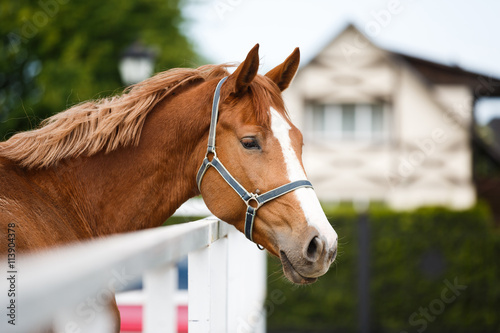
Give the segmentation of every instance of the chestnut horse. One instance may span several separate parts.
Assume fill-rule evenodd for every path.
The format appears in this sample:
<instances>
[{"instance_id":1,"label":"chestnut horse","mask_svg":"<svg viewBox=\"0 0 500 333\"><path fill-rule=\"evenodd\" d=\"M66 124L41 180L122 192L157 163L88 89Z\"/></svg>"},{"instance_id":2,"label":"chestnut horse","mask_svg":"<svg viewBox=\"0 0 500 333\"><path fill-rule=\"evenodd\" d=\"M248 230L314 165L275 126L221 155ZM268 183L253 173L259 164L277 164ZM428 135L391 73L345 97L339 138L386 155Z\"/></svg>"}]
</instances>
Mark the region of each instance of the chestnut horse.
<instances>
[{"instance_id":1,"label":"chestnut horse","mask_svg":"<svg viewBox=\"0 0 500 333\"><path fill-rule=\"evenodd\" d=\"M123 95L79 104L44 121L38 129L17 134L0 144L0 252L6 253L8 225L14 223L16 230L16 246L18 251L30 251L101 236L159 226L187 199L200 194L213 214L244 232L247 205L215 168L208 167L198 188L197 173L206 155L215 89L220 89L220 101L217 106L216 135L217 158L244 189L252 193L264 193L289 183L307 180L301 160L303 142L301 132L290 122L280 93L288 87L297 70L300 56L298 48L281 64L263 76L257 74L259 63L257 44L231 75L224 65L208 65L193 69L175 69L160 73L127 89ZM262 205L256 213L250 238L281 259L285 276L294 283L304 284L313 282L328 270L336 255L337 236L324 214L313 189L307 186L293 189ZM221 79L227 76L227 80L219 86ZM214 156L206 156L212 162Z\"/></svg>"}]
</instances>

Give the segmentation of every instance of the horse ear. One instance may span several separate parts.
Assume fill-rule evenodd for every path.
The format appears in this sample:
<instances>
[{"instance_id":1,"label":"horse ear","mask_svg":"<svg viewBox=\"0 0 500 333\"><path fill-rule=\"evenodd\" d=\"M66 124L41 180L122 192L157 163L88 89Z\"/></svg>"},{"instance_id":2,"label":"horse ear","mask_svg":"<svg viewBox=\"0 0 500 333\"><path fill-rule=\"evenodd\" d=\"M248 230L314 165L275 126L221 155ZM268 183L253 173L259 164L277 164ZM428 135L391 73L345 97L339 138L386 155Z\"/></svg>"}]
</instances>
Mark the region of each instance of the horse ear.
<instances>
[{"instance_id":1,"label":"horse ear","mask_svg":"<svg viewBox=\"0 0 500 333\"><path fill-rule=\"evenodd\" d=\"M284 62L268 72L266 75L268 77L274 82L275 82L281 91L283 91L288 87L294 76L298 68L300 60L300 52L298 46L292 53Z\"/></svg>"},{"instance_id":2,"label":"horse ear","mask_svg":"<svg viewBox=\"0 0 500 333\"><path fill-rule=\"evenodd\" d=\"M240 64L233 74L231 74L228 80L234 81L234 88L233 93L238 94L243 93L247 91L248 87L256 75L259 67L259 57L258 52L259 48L259 44L256 44L250 51L247 56L243 63Z\"/></svg>"}]
</instances>

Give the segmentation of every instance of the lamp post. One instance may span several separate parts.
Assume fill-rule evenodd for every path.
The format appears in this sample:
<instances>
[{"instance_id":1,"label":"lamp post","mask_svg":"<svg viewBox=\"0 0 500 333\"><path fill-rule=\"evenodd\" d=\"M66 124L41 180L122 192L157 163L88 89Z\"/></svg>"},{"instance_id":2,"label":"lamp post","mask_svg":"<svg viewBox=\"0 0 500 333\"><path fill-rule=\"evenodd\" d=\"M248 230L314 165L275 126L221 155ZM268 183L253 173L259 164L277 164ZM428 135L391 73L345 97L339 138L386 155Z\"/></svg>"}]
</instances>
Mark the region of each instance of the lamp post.
<instances>
[{"instance_id":1,"label":"lamp post","mask_svg":"<svg viewBox=\"0 0 500 333\"><path fill-rule=\"evenodd\" d=\"M358 238L359 248L358 271L358 293L359 301L358 305L359 313L358 312L359 330L360 333L370 333L370 243L370 223L368 214L369 202L366 198L360 198L354 201L354 207L358 213Z\"/></svg>"},{"instance_id":2,"label":"lamp post","mask_svg":"<svg viewBox=\"0 0 500 333\"><path fill-rule=\"evenodd\" d=\"M126 49L125 49L120 58L119 67L120 74L122 81L125 85L129 85L137 83L151 76L153 72L156 55L154 51L148 48L138 41L132 44Z\"/></svg>"}]
</instances>

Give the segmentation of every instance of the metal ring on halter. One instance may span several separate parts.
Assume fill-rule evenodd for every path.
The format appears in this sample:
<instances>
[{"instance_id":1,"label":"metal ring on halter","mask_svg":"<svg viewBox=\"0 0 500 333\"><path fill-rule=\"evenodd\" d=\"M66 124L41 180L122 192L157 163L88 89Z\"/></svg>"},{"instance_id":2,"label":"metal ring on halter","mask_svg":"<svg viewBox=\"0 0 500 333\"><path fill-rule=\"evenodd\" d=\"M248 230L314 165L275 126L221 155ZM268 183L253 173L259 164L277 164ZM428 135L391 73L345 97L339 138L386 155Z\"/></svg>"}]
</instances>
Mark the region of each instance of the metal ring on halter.
<instances>
[{"instance_id":1,"label":"metal ring on halter","mask_svg":"<svg viewBox=\"0 0 500 333\"><path fill-rule=\"evenodd\" d=\"M207 152L197 174L196 180L198 187L201 193L201 183L206 172L212 166L239 196L244 201L247 206L245 217L244 231L245 235L249 240L253 241L253 228L256 214L258 209L264 204L269 201L277 198L299 188L312 188L312 184L307 180L299 180L286 184L262 194L256 194L248 192L230 173L224 166L221 161L217 158L215 146L216 132L216 128L218 117L218 112L221 86L227 78L226 76L218 82L213 98L212 111ZM252 200L258 205L254 208L251 204ZM265 248L256 243L258 248L262 250ZM209 154L213 154L212 159L209 161Z\"/></svg>"},{"instance_id":2,"label":"metal ring on halter","mask_svg":"<svg viewBox=\"0 0 500 333\"><path fill-rule=\"evenodd\" d=\"M213 161L216 157L217 159L217 155L215 150L211 151L208 151L208 149L205 155L205 157L208 161L209 157L209 155L212 155L211 161L210 159L209 162Z\"/></svg>"},{"instance_id":3,"label":"metal ring on halter","mask_svg":"<svg viewBox=\"0 0 500 333\"><path fill-rule=\"evenodd\" d=\"M254 194L255 193L250 193L250 195L251 197L244 202L248 205L246 206L252 206L256 211L262 204L258 199L258 195ZM256 206L255 207L250 204L251 202L255 202L256 204Z\"/></svg>"}]
</instances>

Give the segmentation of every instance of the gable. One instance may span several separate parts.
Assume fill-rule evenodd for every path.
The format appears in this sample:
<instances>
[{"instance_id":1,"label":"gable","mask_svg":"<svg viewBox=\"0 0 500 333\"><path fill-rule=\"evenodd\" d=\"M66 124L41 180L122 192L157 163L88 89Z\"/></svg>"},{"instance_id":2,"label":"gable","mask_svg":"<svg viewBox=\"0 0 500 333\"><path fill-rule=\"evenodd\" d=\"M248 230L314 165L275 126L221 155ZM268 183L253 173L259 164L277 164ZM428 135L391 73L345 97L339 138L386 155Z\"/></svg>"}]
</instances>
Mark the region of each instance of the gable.
<instances>
[{"instance_id":1,"label":"gable","mask_svg":"<svg viewBox=\"0 0 500 333\"><path fill-rule=\"evenodd\" d=\"M299 86L301 92L306 100L313 100L323 103L375 102L388 99L394 89L396 74L394 62L389 53L377 47L364 36L354 26L350 26L325 47L322 51L300 70L295 81L295 85Z\"/></svg>"}]
</instances>

